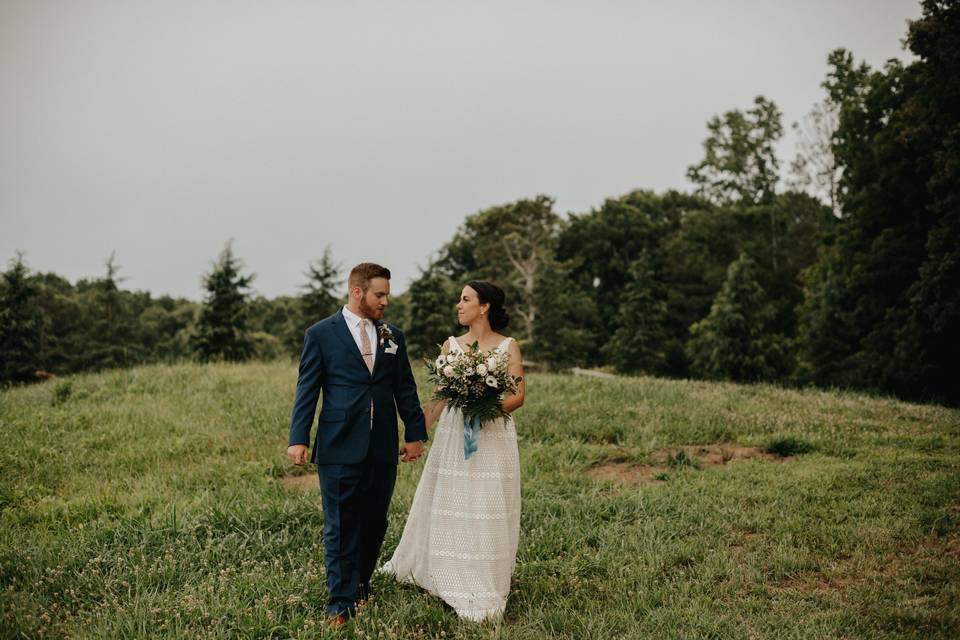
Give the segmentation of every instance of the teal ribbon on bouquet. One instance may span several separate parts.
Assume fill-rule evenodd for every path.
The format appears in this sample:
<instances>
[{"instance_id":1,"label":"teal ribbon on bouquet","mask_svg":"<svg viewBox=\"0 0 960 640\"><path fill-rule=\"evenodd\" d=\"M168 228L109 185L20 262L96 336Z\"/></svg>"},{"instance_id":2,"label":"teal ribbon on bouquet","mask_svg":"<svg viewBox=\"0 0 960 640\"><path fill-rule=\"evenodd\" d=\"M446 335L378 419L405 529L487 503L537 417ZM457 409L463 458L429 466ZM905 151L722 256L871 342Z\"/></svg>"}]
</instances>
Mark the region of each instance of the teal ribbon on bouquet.
<instances>
[{"instance_id":1,"label":"teal ribbon on bouquet","mask_svg":"<svg viewBox=\"0 0 960 640\"><path fill-rule=\"evenodd\" d=\"M478 416L468 416L464 415L464 459L467 460L477 451L480 435L481 421Z\"/></svg>"}]
</instances>

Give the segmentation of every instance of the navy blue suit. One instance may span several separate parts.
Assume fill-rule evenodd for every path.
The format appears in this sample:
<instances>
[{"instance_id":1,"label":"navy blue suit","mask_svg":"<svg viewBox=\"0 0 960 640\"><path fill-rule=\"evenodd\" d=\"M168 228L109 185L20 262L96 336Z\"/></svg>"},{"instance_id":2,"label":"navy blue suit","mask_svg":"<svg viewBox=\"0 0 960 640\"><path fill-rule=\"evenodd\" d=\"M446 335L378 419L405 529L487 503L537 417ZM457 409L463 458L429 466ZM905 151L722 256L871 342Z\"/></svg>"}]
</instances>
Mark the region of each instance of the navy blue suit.
<instances>
[{"instance_id":1,"label":"navy blue suit","mask_svg":"<svg viewBox=\"0 0 960 640\"><path fill-rule=\"evenodd\" d=\"M323 399L311 461L318 466L324 513L324 556L331 599L327 608L330 614L353 615L355 602L369 594L369 584L387 527L387 512L395 481L399 453L397 412L405 424L405 442L427 440L426 428L402 332L389 324L395 349L387 339L381 344L379 323L374 369L371 375L341 311L311 326L306 332L291 420L289 445L308 444L321 390ZM372 401L373 421L369 415Z\"/></svg>"}]
</instances>

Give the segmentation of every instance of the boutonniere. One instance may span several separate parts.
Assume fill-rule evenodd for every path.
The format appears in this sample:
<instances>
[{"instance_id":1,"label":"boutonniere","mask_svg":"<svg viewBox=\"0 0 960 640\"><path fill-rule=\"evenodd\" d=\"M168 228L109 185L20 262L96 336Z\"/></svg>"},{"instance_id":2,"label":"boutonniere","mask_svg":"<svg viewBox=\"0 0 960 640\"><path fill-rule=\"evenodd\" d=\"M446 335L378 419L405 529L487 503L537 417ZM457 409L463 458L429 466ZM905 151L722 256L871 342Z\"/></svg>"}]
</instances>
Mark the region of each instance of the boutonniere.
<instances>
[{"instance_id":1,"label":"boutonniere","mask_svg":"<svg viewBox=\"0 0 960 640\"><path fill-rule=\"evenodd\" d=\"M391 347L393 343L394 336L389 326L385 323L379 324L377 329L379 338L379 344L381 348L382 348L387 340L391 341Z\"/></svg>"}]
</instances>

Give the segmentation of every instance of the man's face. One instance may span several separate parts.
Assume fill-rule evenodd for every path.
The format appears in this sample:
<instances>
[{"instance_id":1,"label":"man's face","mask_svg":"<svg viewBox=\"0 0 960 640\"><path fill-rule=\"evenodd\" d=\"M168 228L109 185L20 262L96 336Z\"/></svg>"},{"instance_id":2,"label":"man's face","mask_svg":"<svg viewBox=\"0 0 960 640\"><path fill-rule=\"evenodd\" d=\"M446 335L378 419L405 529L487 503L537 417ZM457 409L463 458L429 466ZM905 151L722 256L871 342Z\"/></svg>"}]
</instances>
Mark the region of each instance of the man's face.
<instances>
[{"instance_id":1,"label":"man's face","mask_svg":"<svg viewBox=\"0 0 960 640\"><path fill-rule=\"evenodd\" d=\"M359 301L359 309L363 315L372 320L381 320L384 310L389 305L388 300L390 293L390 283L387 278L371 278L366 292L361 294Z\"/></svg>"}]
</instances>

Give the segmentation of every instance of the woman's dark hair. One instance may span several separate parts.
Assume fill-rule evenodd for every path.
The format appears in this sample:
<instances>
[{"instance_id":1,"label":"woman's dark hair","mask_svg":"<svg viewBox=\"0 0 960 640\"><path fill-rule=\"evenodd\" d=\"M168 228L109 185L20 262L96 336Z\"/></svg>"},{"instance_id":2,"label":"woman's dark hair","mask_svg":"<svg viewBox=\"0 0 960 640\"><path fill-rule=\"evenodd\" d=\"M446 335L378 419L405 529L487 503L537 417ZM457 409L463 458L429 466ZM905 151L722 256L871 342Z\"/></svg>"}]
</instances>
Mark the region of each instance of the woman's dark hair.
<instances>
[{"instance_id":1,"label":"woman's dark hair","mask_svg":"<svg viewBox=\"0 0 960 640\"><path fill-rule=\"evenodd\" d=\"M465 283L477 293L479 304L489 304L489 321L492 330L499 331L507 327L509 323L509 316L504 308L505 296L504 291L494 284L486 281L474 280Z\"/></svg>"}]
</instances>

